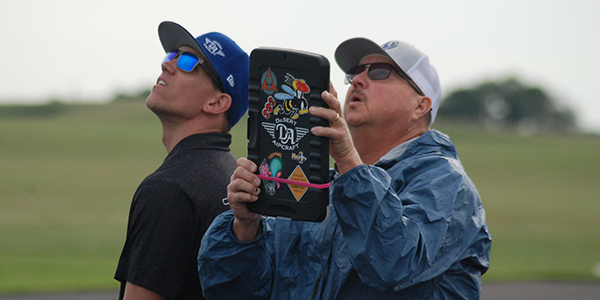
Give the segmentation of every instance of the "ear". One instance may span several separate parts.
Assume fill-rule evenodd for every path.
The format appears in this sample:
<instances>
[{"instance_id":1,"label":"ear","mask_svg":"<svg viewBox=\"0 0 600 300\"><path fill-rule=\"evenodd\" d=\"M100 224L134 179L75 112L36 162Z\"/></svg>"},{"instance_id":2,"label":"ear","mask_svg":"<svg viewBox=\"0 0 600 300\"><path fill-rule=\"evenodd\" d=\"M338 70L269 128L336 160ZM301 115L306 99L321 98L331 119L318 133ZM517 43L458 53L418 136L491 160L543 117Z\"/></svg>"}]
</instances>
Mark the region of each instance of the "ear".
<instances>
[{"instance_id":1,"label":"ear","mask_svg":"<svg viewBox=\"0 0 600 300\"><path fill-rule=\"evenodd\" d=\"M420 119L427 115L431 109L432 105L432 101L429 97L423 96L425 97L419 97L418 101L417 99L417 104L415 108L415 115L416 119Z\"/></svg>"},{"instance_id":2,"label":"ear","mask_svg":"<svg viewBox=\"0 0 600 300\"><path fill-rule=\"evenodd\" d=\"M225 93L218 93L220 94L214 96L203 108L203 111L209 114L213 114L214 115L223 113L228 111L231 105L232 100L230 96L231 95L229 95Z\"/></svg>"}]
</instances>

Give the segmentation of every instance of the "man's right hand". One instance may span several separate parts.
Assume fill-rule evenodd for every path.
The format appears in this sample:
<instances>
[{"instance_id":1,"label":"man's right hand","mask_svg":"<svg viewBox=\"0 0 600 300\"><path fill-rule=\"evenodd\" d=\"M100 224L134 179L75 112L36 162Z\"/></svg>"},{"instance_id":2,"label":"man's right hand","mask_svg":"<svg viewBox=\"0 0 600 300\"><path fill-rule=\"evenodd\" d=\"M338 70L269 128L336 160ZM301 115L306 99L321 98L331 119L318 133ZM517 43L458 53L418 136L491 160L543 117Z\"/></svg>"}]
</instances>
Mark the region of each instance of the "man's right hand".
<instances>
[{"instance_id":1,"label":"man's right hand","mask_svg":"<svg viewBox=\"0 0 600 300\"><path fill-rule=\"evenodd\" d=\"M256 164L245 158L240 158L237 162L238 166L231 178L230 183L227 188L228 193L227 198L231 209L235 217L233 227L233 231L236 238L243 242L254 240L258 236L260 223L260 215L250 211L247 207L245 203L257 201L260 190L261 179L254 173L257 169Z\"/></svg>"}]
</instances>

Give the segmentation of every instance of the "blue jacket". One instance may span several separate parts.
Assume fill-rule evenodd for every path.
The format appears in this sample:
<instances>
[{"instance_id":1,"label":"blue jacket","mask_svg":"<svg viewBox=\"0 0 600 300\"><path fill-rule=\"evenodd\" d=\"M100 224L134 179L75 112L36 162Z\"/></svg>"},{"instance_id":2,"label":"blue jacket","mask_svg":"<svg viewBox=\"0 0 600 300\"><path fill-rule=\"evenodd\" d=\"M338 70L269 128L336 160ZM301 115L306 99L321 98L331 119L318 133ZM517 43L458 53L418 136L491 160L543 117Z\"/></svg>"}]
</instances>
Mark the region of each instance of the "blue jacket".
<instances>
[{"instance_id":1,"label":"blue jacket","mask_svg":"<svg viewBox=\"0 0 600 300\"><path fill-rule=\"evenodd\" d=\"M237 240L232 233L231 226L234 216L229 210L215 219L202 241L198 259L198 269L205 297L212 299L479 299L481 275L488 270L491 239L486 223L484 210L477 190L464 171L455 148L446 135L432 130L413 141L399 157L371 166L361 165L334 180L330 188L331 211L328 219L321 223L300 222L277 218L262 218L262 232L256 240L244 243Z\"/></svg>"}]
</instances>

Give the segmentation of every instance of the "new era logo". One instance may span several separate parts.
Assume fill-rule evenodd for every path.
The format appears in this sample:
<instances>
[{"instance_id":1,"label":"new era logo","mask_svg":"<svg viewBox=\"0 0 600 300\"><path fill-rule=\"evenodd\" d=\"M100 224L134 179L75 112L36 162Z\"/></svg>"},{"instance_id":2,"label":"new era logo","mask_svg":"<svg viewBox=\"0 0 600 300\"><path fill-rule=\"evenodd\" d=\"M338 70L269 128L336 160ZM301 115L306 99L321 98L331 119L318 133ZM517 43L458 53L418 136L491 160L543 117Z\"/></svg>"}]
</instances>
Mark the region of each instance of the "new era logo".
<instances>
[{"instance_id":1,"label":"new era logo","mask_svg":"<svg viewBox=\"0 0 600 300\"><path fill-rule=\"evenodd\" d=\"M231 87L234 87L235 85L234 79L233 75L229 75L227 78L227 81Z\"/></svg>"}]
</instances>

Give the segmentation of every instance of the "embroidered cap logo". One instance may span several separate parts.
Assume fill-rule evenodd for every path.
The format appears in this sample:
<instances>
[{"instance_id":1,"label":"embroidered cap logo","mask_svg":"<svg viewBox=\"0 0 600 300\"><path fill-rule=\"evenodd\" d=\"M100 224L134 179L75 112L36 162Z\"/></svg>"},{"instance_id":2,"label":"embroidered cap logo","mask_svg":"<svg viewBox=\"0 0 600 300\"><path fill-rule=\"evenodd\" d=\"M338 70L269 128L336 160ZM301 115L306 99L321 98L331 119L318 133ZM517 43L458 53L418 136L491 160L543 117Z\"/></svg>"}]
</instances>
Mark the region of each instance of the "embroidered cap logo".
<instances>
[{"instance_id":1,"label":"embroidered cap logo","mask_svg":"<svg viewBox=\"0 0 600 300\"><path fill-rule=\"evenodd\" d=\"M390 41L381 46L382 48L382 49L386 50L390 50L395 48L398 44L398 42L396 41Z\"/></svg>"},{"instance_id":2,"label":"embroidered cap logo","mask_svg":"<svg viewBox=\"0 0 600 300\"><path fill-rule=\"evenodd\" d=\"M222 50L222 46L216 41L211 40L207 38L205 38L205 42L203 45L207 50L209 52L213 55L219 55L223 57L225 57L225 55Z\"/></svg>"}]
</instances>

